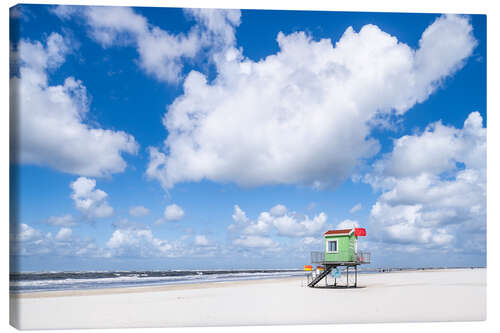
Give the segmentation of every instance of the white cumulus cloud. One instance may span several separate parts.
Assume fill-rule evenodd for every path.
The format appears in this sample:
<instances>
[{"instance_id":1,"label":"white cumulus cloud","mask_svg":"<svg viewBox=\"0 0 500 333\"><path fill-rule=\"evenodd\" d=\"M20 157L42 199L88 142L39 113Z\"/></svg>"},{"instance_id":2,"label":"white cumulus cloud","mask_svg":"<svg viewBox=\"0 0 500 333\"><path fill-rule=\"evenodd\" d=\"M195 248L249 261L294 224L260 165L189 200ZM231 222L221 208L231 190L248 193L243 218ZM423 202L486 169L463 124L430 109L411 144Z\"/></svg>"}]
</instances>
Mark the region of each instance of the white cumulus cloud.
<instances>
[{"instance_id":1,"label":"white cumulus cloud","mask_svg":"<svg viewBox=\"0 0 500 333\"><path fill-rule=\"evenodd\" d=\"M206 236L204 235L196 235L194 239L195 245L200 246L208 246L209 244L209 242Z\"/></svg>"},{"instance_id":2,"label":"white cumulus cloud","mask_svg":"<svg viewBox=\"0 0 500 333\"><path fill-rule=\"evenodd\" d=\"M69 185L72 190L71 198L73 199L76 208L88 218L105 218L113 215L113 209L107 201L108 194L100 189L96 189L96 180L84 177L80 177Z\"/></svg>"},{"instance_id":3,"label":"white cumulus cloud","mask_svg":"<svg viewBox=\"0 0 500 333\"><path fill-rule=\"evenodd\" d=\"M70 47L67 41L59 34L51 33L44 43L21 40L13 54L17 66L10 80L11 92L11 113L15 122L12 133L13 148L15 152L14 159L18 163L48 166L57 170L73 174L89 176L104 176L123 171L127 165L122 156L123 153L136 154L138 145L132 136L124 132L105 129L85 123L89 107L86 88L80 80L68 76L61 85L50 85L47 71L56 69L64 62Z\"/></svg>"},{"instance_id":4,"label":"white cumulus cloud","mask_svg":"<svg viewBox=\"0 0 500 333\"><path fill-rule=\"evenodd\" d=\"M135 217L140 217L148 215L150 211L149 209L144 207L145 206L134 206L129 208L129 214Z\"/></svg>"},{"instance_id":5,"label":"white cumulus cloud","mask_svg":"<svg viewBox=\"0 0 500 333\"><path fill-rule=\"evenodd\" d=\"M286 214L287 210L286 206L279 204L270 209L270 214L277 217L282 216Z\"/></svg>"},{"instance_id":6,"label":"white cumulus cloud","mask_svg":"<svg viewBox=\"0 0 500 333\"><path fill-rule=\"evenodd\" d=\"M311 237L309 236L302 239L302 243L305 245L312 246L310 245L317 246L323 244L323 238L317 237Z\"/></svg>"},{"instance_id":7,"label":"white cumulus cloud","mask_svg":"<svg viewBox=\"0 0 500 333\"><path fill-rule=\"evenodd\" d=\"M116 229L106 244L108 248L112 251L112 256L144 257L167 257L173 255L173 245L166 241L158 238L154 236L151 230L147 229L126 228L126 229Z\"/></svg>"},{"instance_id":8,"label":"white cumulus cloud","mask_svg":"<svg viewBox=\"0 0 500 333\"><path fill-rule=\"evenodd\" d=\"M371 222L379 239L388 242L405 244L410 247L415 244L419 244L421 248L430 247L464 252L471 251L485 251L486 223L486 129L482 124L483 120L478 112L472 112L465 121L462 129L444 125L440 122L430 124L421 134L404 136L394 141L394 150L376 163L374 173L366 176L364 180L372 185L375 190L381 191L381 195L371 209Z\"/></svg>"},{"instance_id":9,"label":"white cumulus cloud","mask_svg":"<svg viewBox=\"0 0 500 333\"><path fill-rule=\"evenodd\" d=\"M65 227L61 228L55 237L56 240L59 241L67 241L71 239L72 233L72 229L70 228Z\"/></svg>"},{"instance_id":10,"label":"white cumulus cloud","mask_svg":"<svg viewBox=\"0 0 500 333\"><path fill-rule=\"evenodd\" d=\"M176 204L171 204L166 207L164 213L164 218L168 221L176 221L182 219L184 215L184 212L182 208Z\"/></svg>"},{"instance_id":11,"label":"white cumulus cloud","mask_svg":"<svg viewBox=\"0 0 500 333\"><path fill-rule=\"evenodd\" d=\"M139 55L138 64L145 72L159 80L170 83L176 83L180 81L185 60L191 60L202 51L209 52L225 48L235 43L234 30L240 23L240 10L200 9L184 9L186 16L194 19L197 23L186 33L172 33L153 25L144 17L131 8L125 7L116 7L96 6L78 7L58 6L51 11L62 19L70 19L77 15L84 18L89 30L90 36L104 47L119 46L130 46L135 47Z\"/></svg>"},{"instance_id":12,"label":"white cumulus cloud","mask_svg":"<svg viewBox=\"0 0 500 333\"><path fill-rule=\"evenodd\" d=\"M74 257L74 256L101 257L105 256L105 252L98 248L96 244L90 239L83 239L77 236L74 236L71 228L63 227L59 230L55 237L49 232L44 235L42 232L26 224L21 223L11 236L11 254L16 255L28 256L35 255L52 255Z\"/></svg>"},{"instance_id":13,"label":"white cumulus cloud","mask_svg":"<svg viewBox=\"0 0 500 333\"><path fill-rule=\"evenodd\" d=\"M358 33L350 26L335 45L330 39L315 40L302 31L286 35L280 32L277 37L280 51L256 62L245 57L240 49L228 47L215 55L218 76L210 82L203 73L191 71L184 82L184 93L169 106L163 120L168 135L162 147L149 147L150 160L146 175L151 179L157 179L167 190L179 182L209 180L217 182L233 182L243 186L254 186L274 184L299 184L320 188L336 185L348 177L361 160L372 156L379 151L379 143L369 136L374 125L395 115L401 115L417 103L425 101L444 79L461 68L477 44L467 17L447 15L439 18L424 31L417 49L413 49L373 25L366 25Z\"/></svg>"},{"instance_id":14,"label":"white cumulus cloud","mask_svg":"<svg viewBox=\"0 0 500 333\"><path fill-rule=\"evenodd\" d=\"M71 214L65 214L67 215L59 216L52 216L48 219L47 223L51 225L63 227L71 227L76 225L77 224L74 218Z\"/></svg>"},{"instance_id":15,"label":"white cumulus cloud","mask_svg":"<svg viewBox=\"0 0 500 333\"><path fill-rule=\"evenodd\" d=\"M277 247L280 245L279 244L268 237L249 235L251 236L243 236L234 240L233 243L234 245L243 247L248 248L270 248Z\"/></svg>"},{"instance_id":16,"label":"white cumulus cloud","mask_svg":"<svg viewBox=\"0 0 500 333\"><path fill-rule=\"evenodd\" d=\"M16 240L21 241L29 241L40 238L41 237L41 233L37 230L24 223L21 223L19 229L15 230Z\"/></svg>"},{"instance_id":17,"label":"white cumulus cloud","mask_svg":"<svg viewBox=\"0 0 500 333\"><path fill-rule=\"evenodd\" d=\"M278 232L279 235L292 237L296 237L311 236L316 235L324 229L327 218L327 216L323 211L321 213L315 216L311 220L307 215L300 219L294 216L290 215L286 215L276 218L273 222L274 226Z\"/></svg>"},{"instance_id":18,"label":"white cumulus cloud","mask_svg":"<svg viewBox=\"0 0 500 333\"><path fill-rule=\"evenodd\" d=\"M362 205L363 204L359 203L357 204L351 208L349 212L352 214L353 214L362 209Z\"/></svg>"},{"instance_id":19,"label":"white cumulus cloud","mask_svg":"<svg viewBox=\"0 0 500 333\"><path fill-rule=\"evenodd\" d=\"M337 224L336 229L350 229L359 227L359 223L356 221L347 219Z\"/></svg>"},{"instance_id":20,"label":"white cumulus cloud","mask_svg":"<svg viewBox=\"0 0 500 333\"><path fill-rule=\"evenodd\" d=\"M268 236L273 230L278 235L288 237L298 237L315 236L323 230L328 216L322 212L311 219L306 215L300 215L295 212L288 212L287 208L283 205L275 206L269 211L261 212L256 220L252 221L247 217L245 212L236 204L234 207L233 219L234 223L228 226L229 231L246 236ZM279 214L276 214L276 207L279 207ZM274 208L274 215L272 212Z\"/></svg>"}]
</instances>

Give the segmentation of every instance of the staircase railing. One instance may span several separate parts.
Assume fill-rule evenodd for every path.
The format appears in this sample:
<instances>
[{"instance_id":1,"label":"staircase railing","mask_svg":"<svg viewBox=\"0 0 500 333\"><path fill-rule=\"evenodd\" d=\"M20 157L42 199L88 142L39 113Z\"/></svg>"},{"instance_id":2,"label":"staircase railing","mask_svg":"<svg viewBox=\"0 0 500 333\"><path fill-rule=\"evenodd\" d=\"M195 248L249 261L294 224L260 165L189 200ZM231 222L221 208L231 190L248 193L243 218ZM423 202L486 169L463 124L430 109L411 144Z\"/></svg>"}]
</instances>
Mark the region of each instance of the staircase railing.
<instances>
[{"instance_id":1,"label":"staircase railing","mask_svg":"<svg viewBox=\"0 0 500 333\"><path fill-rule=\"evenodd\" d=\"M311 253L311 263L316 264L320 264L324 262L325 260L325 252L318 251L314 251L312 252Z\"/></svg>"},{"instance_id":2,"label":"staircase railing","mask_svg":"<svg viewBox=\"0 0 500 333\"><path fill-rule=\"evenodd\" d=\"M313 287L318 283L326 276L332 271L333 267L331 266L329 266L320 273L309 282L308 280L308 285L309 287Z\"/></svg>"},{"instance_id":3,"label":"staircase railing","mask_svg":"<svg viewBox=\"0 0 500 333\"><path fill-rule=\"evenodd\" d=\"M351 260L356 262L360 264L369 264L371 259L371 254L370 252L362 251L358 251L358 253L353 256ZM325 252L319 251L315 251L311 252L311 263L314 264L323 264L325 261Z\"/></svg>"}]
</instances>

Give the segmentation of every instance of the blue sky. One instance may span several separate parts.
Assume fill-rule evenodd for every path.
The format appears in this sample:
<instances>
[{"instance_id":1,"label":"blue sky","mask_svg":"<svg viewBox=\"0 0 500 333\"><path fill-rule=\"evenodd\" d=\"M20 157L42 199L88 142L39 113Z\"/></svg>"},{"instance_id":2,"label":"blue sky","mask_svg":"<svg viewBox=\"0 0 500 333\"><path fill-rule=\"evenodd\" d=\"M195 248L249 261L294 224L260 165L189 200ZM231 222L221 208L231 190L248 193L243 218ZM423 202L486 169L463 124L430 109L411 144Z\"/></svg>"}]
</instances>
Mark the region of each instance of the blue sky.
<instances>
[{"instance_id":1,"label":"blue sky","mask_svg":"<svg viewBox=\"0 0 500 333\"><path fill-rule=\"evenodd\" d=\"M237 10L227 11L154 8L85 7L24 5L11 8L11 85L18 98L13 164L12 255L20 270L149 269L198 268L298 268L307 263L309 251L321 249L321 234L328 229L360 225L369 233L359 246L372 252L374 266L457 266L486 265L486 17L481 15L455 16L412 14Z\"/></svg>"}]
</instances>

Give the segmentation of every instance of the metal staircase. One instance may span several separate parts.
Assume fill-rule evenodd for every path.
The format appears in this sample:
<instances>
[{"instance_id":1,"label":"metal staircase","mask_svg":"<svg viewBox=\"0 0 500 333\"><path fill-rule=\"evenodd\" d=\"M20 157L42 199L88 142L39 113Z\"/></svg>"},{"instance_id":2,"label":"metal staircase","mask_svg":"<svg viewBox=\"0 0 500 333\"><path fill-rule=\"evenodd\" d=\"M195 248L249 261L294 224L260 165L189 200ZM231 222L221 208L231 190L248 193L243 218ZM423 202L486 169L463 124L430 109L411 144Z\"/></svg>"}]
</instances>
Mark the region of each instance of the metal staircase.
<instances>
[{"instance_id":1,"label":"metal staircase","mask_svg":"<svg viewBox=\"0 0 500 333\"><path fill-rule=\"evenodd\" d=\"M313 287L318 283L331 272L334 267L335 266L327 266L323 271L314 278L308 284L309 287Z\"/></svg>"}]
</instances>

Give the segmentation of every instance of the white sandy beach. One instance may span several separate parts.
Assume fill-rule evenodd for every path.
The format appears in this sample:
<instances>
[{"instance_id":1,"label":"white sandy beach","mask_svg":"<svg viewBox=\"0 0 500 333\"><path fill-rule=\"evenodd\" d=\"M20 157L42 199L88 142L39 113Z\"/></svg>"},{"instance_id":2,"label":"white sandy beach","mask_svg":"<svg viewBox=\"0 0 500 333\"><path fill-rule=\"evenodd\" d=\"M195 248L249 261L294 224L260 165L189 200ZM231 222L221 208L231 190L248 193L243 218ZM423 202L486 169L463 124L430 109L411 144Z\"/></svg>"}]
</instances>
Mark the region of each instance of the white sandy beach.
<instances>
[{"instance_id":1,"label":"white sandy beach","mask_svg":"<svg viewBox=\"0 0 500 333\"><path fill-rule=\"evenodd\" d=\"M443 321L469 321L486 319L486 269L455 269L451 270L415 271L358 275L358 289L316 289L304 287L303 278L294 278L152 287L75 291L46 292L17 295L11 295L11 324L20 329L41 329L141 327L250 325L390 322Z\"/></svg>"}]
</instances>

